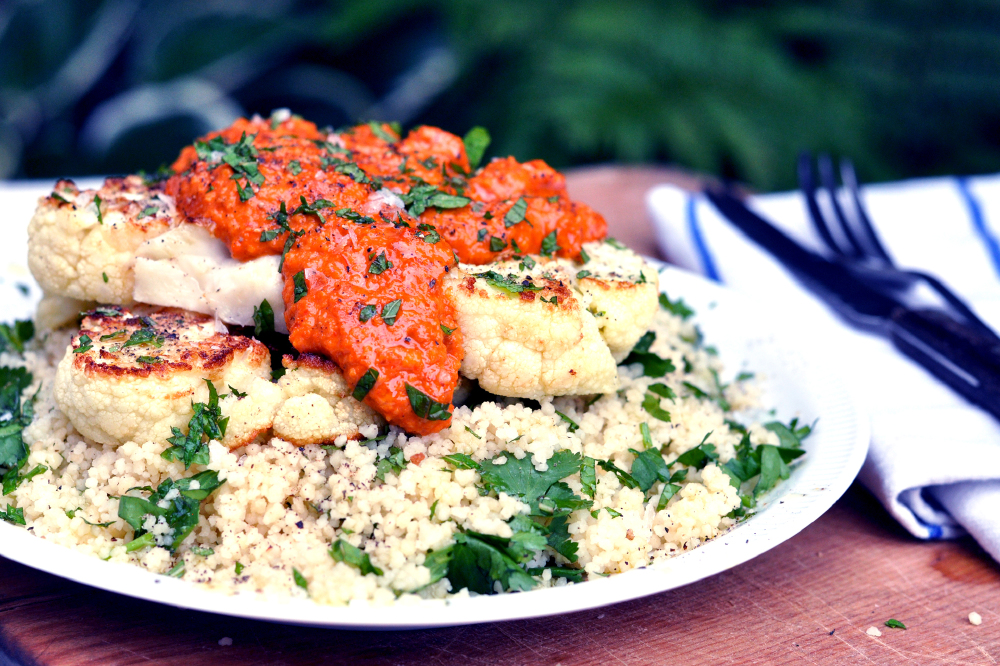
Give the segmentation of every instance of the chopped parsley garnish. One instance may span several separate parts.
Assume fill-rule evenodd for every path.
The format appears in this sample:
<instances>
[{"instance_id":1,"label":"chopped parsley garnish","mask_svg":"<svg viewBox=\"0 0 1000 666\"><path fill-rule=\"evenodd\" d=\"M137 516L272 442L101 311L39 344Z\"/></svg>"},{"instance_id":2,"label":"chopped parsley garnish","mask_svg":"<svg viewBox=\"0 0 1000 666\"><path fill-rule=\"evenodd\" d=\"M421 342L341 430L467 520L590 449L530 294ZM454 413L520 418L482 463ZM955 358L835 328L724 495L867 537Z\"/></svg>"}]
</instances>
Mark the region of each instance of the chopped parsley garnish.
<instances>
[{"instance_id":1,"label":"chopped parsley garnish","mask_svg":"<svg viewBox=\"0 0 1000 666\"><path fill-rule=\"evenodd\" d=\"M300 174L302 170L300 162L297 160L293 160L288 163L287 168L290 173L294 176Z\"/></svg>"},{"instance_id":2,"label":"chopped parsley garnish","mask_svg":"<svg viewBox=\"0 0 1000 666\"><path fill-rule=\"evenodd\" d=\"M480 228L477 233L477 241L480 242L484 241L486 237L488 232L486 228Z\"/></svg>"},{"instance_id":3,"label":"chopped parsley garnish","mask_svg":"<svg viewBox=\"0 0 1000 666\"><path fill-rule=\"evenodd\" d=\"M454 332L455 328L450 328L444 325L445 324L440 324L440 328L445 335L450 335Z\"/></svg>"},{"instance_id":4,"label":"chopped parsley garnish","mask_svg":"<svg viewBox=\"0 0 1000 666\"><path fill-rule=\"evenodd\" d=\"M106 272L102 272L102 278L105 283L107 283L109 282L109 278Z\"/></svg>"},{"instance_id":5,"label":"chopped parsley garnish","mask_svg":"<svg viewBox=\"0 0 1000 666\"><path fill-rule=\"evenodd\" d=\"M541 253L546 256L550 257L560 249L561 249L557 242L557 231L554 230L544 237L541 246Z\"/></svg>"},{"instance_id":6,"label":"chopped parsley garnish","mask_svg":"<svg viewBox=\"0 0 1000 666\"><path fill-rule=\"evenodd\" d=\"M418 417L429 420L439 420L444 421L451 417L447 404L434 401L426 394L409 384L406 384L406 391L412 410Z\"/></svg>"},{"instance_id":7,"label":"chopped parsley garnish","mask_svg":"<svg viewBox=\"0 0 1000 666\"><path fill-rule=\"evenodd\" d=\"M159 210L159 208L155 206L145 206L142 210L137 217L137 219L142 219L149 216L155 215Z\"/></svg>"},{"instance_id":8,"label":"chopped parsley garnish","mask_svg":"<svg viewBox=\"0 0 1000 666\"><path fill-rule=\"evenodd\" d=\"M384 305L381 312L381 316L384 322L387 326L391 326L395 323L402 304L402 299L396 299Z\"/></svg>"},{"instance_id":9,"label":"chopped parsley garnish","mask_svg":"<svg viewBox=\"0 0 1000 666\"><path fill-rule=\"evenodd\" d=\"M713 444L707 443L707 440L711 435L713 431L709 431L703 438L702 442L697 446L688 450L679 456L674 462L680 464L698 469L702 468L710 462L718 461L719 457L716 448Z\"/></svg>"},{"instance_id":10,"label":"chopped parsley garnish","mask_svg":"<svg viewBox=\"0 0 1000 666\"><path fill-rule=\"evenodd\" d=\"M136 361L140 363L149 364L158 364L163 362L161 358L153 356L146 355L142 355L137 357Z\"/></svg>"},{"instance_id":11,"label":"chopped parsley garnish","mask_svg":"<svg viewBox=\"0 0 1000 666\"><path fill-rule=\"evenodd\" d=\"M369 304L361 308L359 312L359 319L361 323L365 323L372 319L377 313L377 306Z\"/></svg>"},{"instance_id":12,"label":"chopped parsley garnish","mask_svg":"<svg viewBox=\"0 0 1000 666\"><path fill-rule=\"evenodd\" d=\"M295 585L303 589L308 593L308 582L303 575L298 569L293 567L293 578Z\"/></svg>"},{"instance_id":13,"label":"chopped parsley garnish","mask_svg":"<svg viewBox=\"0 0 1000 666\"><path fill-rule=\"evenodd\" d=\"M441 238L435 227L429 224L418 224L416 235L427 243L434 244L438 242Z\"/></svg>"},{"instance_id":14,"label":"chopped parsley garnish","mask_svg":"<svg viewBox=\"0 0 1000 666\"><path fill-rule=\"evenodd\" d=\"M373 120L368 123L368 125L372 132L380 139L388 143L394 143L400 140L385 130L382 123Z\"/></svg>"},{"instance_id":15,"label":"chopped parsley garnish","mask_svg":"<svg viewBox=\"0 0 1000 666\"><path fill-rule=\"evenodd\" d=\"M339 539L332 543L329 552L330 556L337 562L343 562L358 569L363 576L372 573L378 576L383 575L383 570L371 564L370 556L343 539Z\"/></svg>"},{"instance_id":16,"label":"chopped parsley garnish","mask_svg":"<svg viewBox=\"0 0 1000 666\"><path fill-rule=\"evenodd\" d=\"M274 315L273 308L265 298L259 306L255 306L253 312L254 330L255 336L259 338L274 333Z\"/></svg>"},{"instance_id":17,"label":"chopped parsley garnish","mask_svg":"<svg viewBox=\"0 0 1000 666\"><path fill-rule=\"evenodd\" d=\"M266 181L258 168L258 152L253 143L255 135L247 136L245 131L238 142L231 144L227 143L221 136L217 136L207 141L196 141L194 146L199 159L206 161L212 170L223 163L229 166L233 171L232 179L236 181L236 185L241 201L246 202L255 195L251 185L255 185L259 188ZM239 182L239 178L244 180L243 186Z\"/></svg>"},{"instance_id":18,"label":"chopped parsley garnish","mask_svg":"<svg viewBox=\"0 0 1000 666\"><path fill-rule=\"evenodd\" d=\"M314 215L320 220L321 224L326 224L326 220L320 211L323 209L333 208L335 204L329 200L323 199L318 199L309 204L304 196L300 196L300 203L299 207L289 212L288 215Z\"/></svg>"},{"instance_id":19,"label":"chopped parsley garnish","mask_svg":"<svg viewBox=\"0 0 1000 666\"><path fill-rule=\"evenodd\" d=\"M534 285L531 280L527 278L519 281L513 274L506 277L492 270L479 274L473 274L474 277L484 279L488 284L509 294L514 294L526 291L540 291L544 288Z\"/></svg>"},{"instance_id":20,"label":"chopped parsley garnish","mask_svg":"<svg viewBox=\"0 0 1000 666\"><path fill-rule=\"evenodd\" d=\"M81 516L80 515L81 520L87 525L96 527L105 528L113 525L115 521L111 521L100 523L94 523ZM83 509L75 509L64 511L65 515L71 519L75 517L78 512Z\"/></svg>"},{"instance_id":21,"label":"chopped parsley garnish","mask_svg":"<svg viewBox=\"0 0 1000 666\"><path fill-rule=\"evenodd\" d=\"M165 479L147 499L124 494L119 500L118 515L135 530L135 539L129 546L138 543L145 545L160 545L174 552L198 524L201 502L210 496L222 484L216 471L208 470L187 478L177 480ZM154 535L143 527L147 516L163 520L173 532L160 538L164 541L158 541Z\"/></svg>"},{"instance_id":22,"label":"chopped parsley garnish","mask_svg":"<svg viewBox=\"0 0 1000 666\"><path fill-rule=\"evenodd\" d=\"M622 250L626 250L627 248L626 246L612 237L607 237L604 242L609 245L617 249Z\"/></svg>"},{"instance_id":23,"label":"chopped parsley garnish","mask_svg":"<svg viewBox=\"0 0 1000 666\"><path fill-rule=\"evenodd\" d=\"M384 481L386 474L391 473L398 476L406 464L406 462L403 450L397 447L390 447L387 455L379 460L376 466L376 476L379 480Z\"/></svg>"},{"instance_id":24,"label":"chopped parsley garnish","mask_svg":"<svg viewBox=\"0 0 1000 666\"><path fill-rule=\"evenodd\" d=\"M80 345L73 349L73 353L77 354L87 352L93 348L92 339L86 334L82 334L79 339Z\"/></svg>"},{"instance_id":25,"label":"chopped parsley garnish","mask_svg":"<svg viewBox=\"0 0 1000 666\"><path fill-rule=\"evenodd\" d=\"M538 471L529 455L520 460L508 453L500 459L478 463L466 454L453 454L444 458L455 467L478 470L487 492L502 492L518 498L530 507L530 514L516 516L509 521L513 534L509 539L467 531L455 534L455 543L447 548L429 553L425 564L432 572L432 582L448 576L454 590L464 587L482 594L494 594L496 582L502 589L528 590L536 584L524 565L547 546L571 562L576 562L578 545L571 540L568 530L568 517L573 511L591 508L592 502L576 495L562 479L581 471L582 457L578 454L563 450L557 452L546 461L546 471Z\"/></svg>"},{"instance_id":26,"label":"chopped parsley garnish","mask_svg":"<svg viewBox=\"0 0 1000 666\"><path fill-rule=\"evenodd\" d=\"M648 392L642 401L641 405L644 410L656 419L667 422L671 421L670 413L661 407L661 398Z\"/></svg>"},{"instance_id":27,"label":"chopped parsley garnish","mask_svg":"<svg viewBox=\"0 0 1000 666\"><path fill-rule=\"evenodd\" d=\"M558 195L554 195L549 197L548 196L547 201L550 203L556 203L560 200Z\"/></svg>"},{"instance_id":28,"label":"chopped parsley garnish","mask_svg":"<svg viewBox=\"0 0 1000 666\"><path fill-rule=\"evenodd\" d=\"M241 575L245 567L242 563L236 561L234 569L235 573L237 576Z\"/></svg>"},{"instance_id":29,"label":"chopped parsley garnish","mask_svg":"<svg viewBox=\"0 0 1000 666\"><path fill-rule=\"evenodd\" d=\"M102 201L99 195L95 195L93 202L95 206L98 220L99 224L103 225L103 216L101 208Z\"/></svg>"},{"instance_id":30,"label":"chopped parsley garnish","mask_svg":"<svg viewBox=\"0 0 1000 666\"><path fill-rule=\"evenodd\" d=\"M559 416L560 419L568 424L568 428L570 432L574 432L580 428L579 424L578 424L565 414L557 410L555 413Z\"/></svg>"},{"instance_id":31,"label":"chopped parsley garnish","mask_svg":"<svg viewBox=\"0 0 1000 666\"><path fill-rule=\"evenodd\" d=\"M490 133L484 128L480 126L475 126L468 131L463 139L464 146L469 163L471 172L475 170L481 162L487 148L491 141Z\"/></svg>"},{"instance_id":32,"label":"chopped parsley garnish","mask_svg":"<svg viewBox=\"0 0 1000 666\"><path fill-rule=\"evenodd\" d=\"M369 367L367 371L362 376L357 383L353 391L352 396L359 401L363 400L364 398L374 386L380 374L377 369Z\"/></svg>"},{"instance_id":33,"label":"chopped parsley garnish","mask_svg":"<svg viewBox=\"0 0 1000 666\"><path fill-rule=\"evenodd\" d=\"M519 268L520 270L529 269L533 269L537 265L535 260L529 256L523 256Z\"/></svg>"},{"instance_id":34,"label":"chopped parsley garnish","mask_svg":"<svg viewBox=\"0 0 1000 666\"><path fill-rule=\"evenodd\" d=\"M231 385L227 385L232 395L239 399L245 398L248 394L246 392L242 392L235 388ZM219 397L224 397L223 395Z\"/></svg>"},{"instance_id":35,"label":"chopped parsley garnish","mask_svg":"<svg viewBox=\"0 0 1000 666\"><path fill-rule=\"evenodd\" d=\"M352 221L358 224L375 224L375 218L368 216L364 216L357 212L348 208L336 209L335 213L338 217Z\"/></svg>"},{"instance_id":36,"label":"chopped parsley garnish","mask_svg":"<svg viewBox=\"0 0 1000 666\"><path fill-rule=\"evenodd\" d=\"M628 488L638 488L639 484L632 475L619 468L615 464L610 461L602 460L598 460L596 464L603 469L614 474L622 485Z\"/></svg>"},{"instance_id":37,"label":"chopped parsley garnish","mask_svg":"<svg viewBox=\"0 0 1000 666\"><path fill-rule=\"evenodd\" d=\"M376 275L380 274L393 267L393 263L388 260L384 251L376 257L370 257L371 263L368 269L368 273Z\"/></svg>"},{"instance_id":38,"label":"chopped parsley garnish","mask_svg":"<svg viewBox=\"0 0 1000 666\"><path fill-rule=\"evenodd\" d=\"M583 248L582 247L580 251L581 263L586 263L590 261L590 257L589 256Z\"/></svg>"},{"instance_id":39,"label":"chopped parsley garnish","mask_svg":"<svg viewBox=\"0 0 1000 666\"><path fill-rule=\"evenodd\" d=\"M135 346L149 345L158 348L162 347L165 341L164 337L159 335L150 328L142 328L132 333L128 340L121 346L124 348Z\"/></svg>"},{"instance_id":40,"label":"chopped parsley garnish","mask_svg":"<svg viewBox=\"0 0 1000 666\"><path fill-rule=\"evenodd\" d=\"M214 554L214 549L210 548L205 548L197 546L194 546L189 549L194 554L203 557L207 557Z\"/></svg>"},{"instance_id":41,"label":"chopped parsley garnish","mask_svg":"<svg viewBox=\"0 0 1000 666\"><path fill-rule=\"evenodd\" d=\"M890 618L889 620L885 621L884 625L890 628L907 629L904 623L896 619Z\"/></svg>"},{"instance_id":42,"label":"chopped parsley garnish","mask_svg":"<svg viewBox=\"0 0 1000 666\"><path fill-rule=\"evenodd\" d=\"M37 466L25 475L20 475L20 471L27 463L28 449L22 438L22 430L31 423L34 414L31 400L22 403L22 393L32 382L32 375L23 368L0 367L0 480L2 480L2 495L10 495L21 483L46 470L45 466ZM12 511L14 507L8 507L8 512Z\"/></svg>"},{"instance_id":43,"label":"chopped parsley garnish","mask_svg":"<svg viewBox=\"0 0 1000 666\"><path fill-rule=\"evenodd\" d=\"M50 197L55 199L62 203L69 203L69 201L57 192L56 191L52 191L50 195Z\"/></svg>"},{"instance_id":44,"label":"chopped parsley garnish","mask_svg":"<svg viewBox=\"0 0 1000 666\"><path fill-rule=\"evenodd\" d=\"M13 524L25 526L26 522L23 512L23 509L13 507L12 505L8 505L4 510L0 510L0 520Z\"/></svg>"},{"instance_id":45,"label":"chopped parsley garnish","mask_svg":"<svg viewBox=\"0 0 1000 666\"><path fill-rule=\"evenodd\" d=\"M654 447L652 440L651 433L649 427L647 423L644 422L639 425L641 435L643 442L644 449L650 449Z\"/></svg>"},{"instance_id":46,"label":"chopped parsley garnish","mask_svg":"<svg viewBox=\"0 0 1000 666\"><path fill-rule=\"evenodd\" d=\"M505 228L509 228L523 221L525 218L528 202L524 197L520 197L507 212L504 216L504 222Z\"/></svg>"},{"instance_id":47,"label":"chopped parsley garnish","mask_svg":"<svg viewBox=\"0 0 1000 666\"><path fill-rule=\"evenodd\" d=\"M194 412L188 424L188 431L186 435L177 427L171 427L173 436L167 439L173 446L164 451L161 455L164 459L183 461L186 470L193 464L207 465L209 461L208 441L212 440L221 441L225 434L229 417L223 418L219 404L219 396L212 382L206 379L209 393L208 403L197 403L193 405Z\"/></svg>"},{"instance_id":48,"label":"chopped parsley garnish","mask_svg":"<svg viewBox=\"0 0 1000 666\"><path fill-rule=\"evenodd\" d=\"M495 252L499 252L506 248L507 244L504 240L500 238L495 236L491 236L489 245L490 251Z\"/></svg>"},{"instance_id":49,"label":"chopped parsley garnish","mask_svg":"<svg viewBox=\"0 0 1000 666\"><path fill-rule=\"evenodd\" d=\"M462 208L470 203L472 199L462 196L448 194L439 190L431 184L421 184L413 187L406 193L400 196L406 207L407 212L414 217L418 217L428 208L435 207L441 209L447 209Z\"/></svg>"},{"instance_id":50,"label":"chopped parsley garnish","mask_svg":"<svg viewBox=\"0 0 1000 666\"><path fill-rule=\"evenodd\" d=\"M580 479L583 492L592 499L595 497L597 480L596 479L596 459L584 456L580 472Z\"/></svg>"},{"instance_id":51,"label":"chopped parsley garnish","mask_svg":"<svg viewBox=\"0 0 1000 666\"><path fill-rule=\"evenodd\" d=\"M472 430L469 426L465 426L465 430L475 437L475 438L480 440L483 438L482 437Z\"/></svg>"},{"instance_id":52,"label":"chopped parsley garnish","mask_svg":"<svg viewBox=\"0 0 1000 666\"><path fill-rule=\"evenodd\" d=\"M293 276L294 292L294 301L296 303L307 295L308 291L304 271L299 271Z\"/></svg>"},{"instance_id":53,"label":"chopped parsley garnish","mask_svg":"<svg viewBox=\"0 0 1000 666\"><path fill-rule=\"evenodd\" d=\"M675 301L671 301L666 293L659 293L659 303L661 307L671 313L680 317L685 321L694 315L694 311L686 305L683 299L679 298Z\"/></svg>"},{"instance_id":54,"label":"chopped parsley garnish","mask_svg":"<svg viewBox=\"0 0 1000 666\"><path fill-rule=\"evenodd\" d=\"M676 369L672 361L661 357L649 351L652 344L655 340L656 334L652 331L648 331L639 340L623 363L625 365L636 363L642 364L644 376L657 378L662 377Z\"/></svg>"},{"instance_id":55,"label":"chopped parsley garnish","mask_svg":"<svg viewBox=\"0 0 1000 666\"><path fill-rule=\"evenodd\" d=\"M676 399L676 393L667 385L660 383L656 383L649 386L647 390L659 396L675 401Z\"/></svg>"},{"instance_id":56,"label":"chopped parsley garnish","mask_svg":"<svg viewBox=\"0 0 1000 666\"><path fill-rule=\"evenodd\" d=\"M16 320L13 325L5 323L0 323L0 352L12 348L16 350L19 354L24 352L24 344L34 337L35 330L33 322L29 320Z\"/></svg>"},{"instance_id":57,"label":"chopped parsley garnish","mask_svg":"<svg viewBox=\"0 0 1000 666\"><path fill-rule=\"evenodd\" d=\"M581 270L576 274L577 279L582 279L591 276L591 272L588 270Z\"/></svg>"}]
</instances>

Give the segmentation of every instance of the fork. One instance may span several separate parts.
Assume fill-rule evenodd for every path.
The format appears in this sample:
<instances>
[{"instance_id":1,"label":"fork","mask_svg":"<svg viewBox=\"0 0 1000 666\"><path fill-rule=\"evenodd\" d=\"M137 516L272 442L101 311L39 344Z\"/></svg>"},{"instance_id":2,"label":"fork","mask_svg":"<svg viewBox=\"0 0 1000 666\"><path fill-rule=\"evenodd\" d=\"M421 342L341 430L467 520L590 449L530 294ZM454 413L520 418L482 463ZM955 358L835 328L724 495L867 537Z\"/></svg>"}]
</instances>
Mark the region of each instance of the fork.
<instances>
[{"instance_id":1,"label":"fork","mask_svg":"<svg viewBox=\"0 0 1000 666\"><path fill-rule=\"evenodd\" d=\"M968 305L937 278L925 272L898 268L880 241L861 199L856 173L850 160L842 159L840 163L841 180L851 203L849 212L842 206L835 179L833 162L828 154L820 154L817 159L817 168L820 181L829 201L832 214L826 214L819 204L811 157L808 153L802 153L798 163L798 175L801 191L805 197L810 219L818 235L836 259L872 287L903 302L912 301L919 297L920 286L926 286L943 300L944 310L954 318L982 336L973 342L991 346L1000 344L1000 337L974 313ZM830 227L839 229L842 240L836 239ZM942 325L948 327L948 321L939 317Z\"/></svg>"}]
</instances>

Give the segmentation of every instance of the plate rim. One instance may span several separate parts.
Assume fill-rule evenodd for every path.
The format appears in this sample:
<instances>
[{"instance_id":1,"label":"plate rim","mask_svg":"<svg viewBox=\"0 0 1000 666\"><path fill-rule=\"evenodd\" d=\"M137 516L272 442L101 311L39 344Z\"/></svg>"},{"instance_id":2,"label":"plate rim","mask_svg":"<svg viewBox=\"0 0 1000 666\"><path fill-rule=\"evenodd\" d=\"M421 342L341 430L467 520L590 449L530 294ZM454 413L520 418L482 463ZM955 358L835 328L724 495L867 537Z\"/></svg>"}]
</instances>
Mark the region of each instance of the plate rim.
<instances>
[{"instance_id":1,"label":"plate rim","mask_svg":"<svg viewBox=\"0 0 1000 666\"><path fill-rule=\"evenodd\" d=\"M793 344L784 333L779 340L825 373L854 415L850 422L855 434L847 450L848 456L832 483L823 488L798 512L793 511L780 534L769 533L729 548L730 535L749 536L766 512L788 513L772 502L752 517L702 545L659 565L639 568L580 584L538 589L522 593L399 603L385 607L362 602L341 606L325 606L301 599L269 599L253 593L228 594L224 591L214 591L129 564L108 562L35 536L23 528L0 522L0 556L83 585L143 600L203 612L271 622L353 630L402 630L469 625L498 621L521 620L583 611L674 590L732 569L782 544L815 522L843 495L856 477L866 457L870 438L870 423L863 405L832 365L796 340ZM661 293L664 276L700 285L701 289L727 293L726 298L745 298L766 311L778 311L761 298L751 298L697 274L646 257L661 275ZM697 566L707 549L714 551L727 546L735 556L727 559L725 565ZM791 479L774 490L784 496L790 492ZM530 594L531 605L522 603L524 594ZM376 615L387 620L371 622Z\"/></svg>"}]
</instances>

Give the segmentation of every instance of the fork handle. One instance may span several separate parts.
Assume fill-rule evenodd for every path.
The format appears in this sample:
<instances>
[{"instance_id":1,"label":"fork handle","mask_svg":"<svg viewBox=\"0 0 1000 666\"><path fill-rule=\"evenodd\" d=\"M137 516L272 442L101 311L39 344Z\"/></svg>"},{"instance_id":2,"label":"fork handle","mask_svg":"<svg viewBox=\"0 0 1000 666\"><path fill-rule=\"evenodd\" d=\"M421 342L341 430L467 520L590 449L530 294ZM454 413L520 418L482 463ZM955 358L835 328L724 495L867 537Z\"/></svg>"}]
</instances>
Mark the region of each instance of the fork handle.
<instances>
[{"instance_id":1,"label":"fork handle","mask_svg":"<svg viewBox=\"0 0 1000 666\"><path fill-rule=\"evenodd\" d=\"M937 310L899 308L891 316L889 330L890 338L898 348L968 400L1000 419L1000 347L995 339L985 335L977 328L960 323Z\"/></svg>"}]
</instances>

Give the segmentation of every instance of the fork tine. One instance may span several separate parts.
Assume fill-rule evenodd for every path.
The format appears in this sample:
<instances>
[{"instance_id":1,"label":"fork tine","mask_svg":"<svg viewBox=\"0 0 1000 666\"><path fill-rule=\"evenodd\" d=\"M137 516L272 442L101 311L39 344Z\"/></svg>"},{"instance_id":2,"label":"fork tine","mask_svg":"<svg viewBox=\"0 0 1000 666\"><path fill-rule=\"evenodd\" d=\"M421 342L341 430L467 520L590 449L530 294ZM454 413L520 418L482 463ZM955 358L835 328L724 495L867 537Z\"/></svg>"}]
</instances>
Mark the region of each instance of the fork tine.
<instances>
[{"instance_id":1,"label":"fork tine","mask_svg":"<svg viewBox=\"0 0 1000 666\"><path fill-rule=\"evenodd\" d=\"M852 163L849 159L843 158L841 162L841 178L851 195L854 209L856 213L859 226L863 232L869 245L876 255L890 264L895 264L884 248L872 224L865 208L861 201L856 173Z\"/></svg>"},{"instance_id":2,"label":"fork tine","mask_svg":"<svg viewBox=\"0 0 1000 666\"><path fill-rule=\"evenodd\" d=\"M815 192L816 187L813 175L811 154L802 151L798 159L798 177L801 190L806 200L809 216L814 228L828 248L837 256L841 256L845 254L832 236L816 199Z\"/></svg>"},{"instance_id":3,"label":"fork tine","mask_svg":"<svg viewBox=\"0 0 1000 666\"><path fill-rule=\"evenodd\" d=\"M852 258L861 258L867 255L865 250L859 242L845 216L838 197L838 186L835 179L833 164L830 154L822 153L817 157L817 165L821 182L828 195L835 219L839 224L843 233L849 244L848 250L845 254Z\"/></svg>"}]
</instances>

